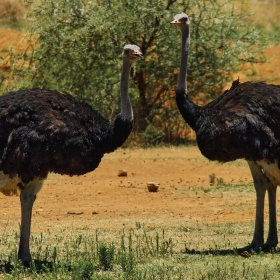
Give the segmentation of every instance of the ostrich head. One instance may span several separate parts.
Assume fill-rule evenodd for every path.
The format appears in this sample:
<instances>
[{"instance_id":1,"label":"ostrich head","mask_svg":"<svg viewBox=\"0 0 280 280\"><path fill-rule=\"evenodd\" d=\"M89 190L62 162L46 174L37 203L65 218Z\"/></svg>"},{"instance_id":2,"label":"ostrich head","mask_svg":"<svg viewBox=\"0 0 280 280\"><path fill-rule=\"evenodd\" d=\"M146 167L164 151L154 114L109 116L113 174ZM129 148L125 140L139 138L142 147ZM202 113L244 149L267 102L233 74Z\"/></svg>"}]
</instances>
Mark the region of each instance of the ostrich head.
<instances>
[{"instance_id":1,"label":"ostrich head","mask_svg":"<svg viewBox=\"0 0 280 280\"><path fill-rule=\"evenodd\" d=\"M188 15L184 13L180 13L180 14L175 15L172 22L170 23L176 26L181 29L183 29L187 27L189 27L190 22L189 19Z\"/></svg>"},{"instance_id":2,"label":"ostrich head","mask_svg":"<svg viewBox=\"0 0 280 280\"><path fill-rule=\"evenodd\" d=\"M144 56L142 54L139 47L135 45L129 44L127 45L125 45L123 49L123 53L122 55L124 59L128 59L129 62L132 63L136 62L138 60Z\"/></svg>"}]
</instances>

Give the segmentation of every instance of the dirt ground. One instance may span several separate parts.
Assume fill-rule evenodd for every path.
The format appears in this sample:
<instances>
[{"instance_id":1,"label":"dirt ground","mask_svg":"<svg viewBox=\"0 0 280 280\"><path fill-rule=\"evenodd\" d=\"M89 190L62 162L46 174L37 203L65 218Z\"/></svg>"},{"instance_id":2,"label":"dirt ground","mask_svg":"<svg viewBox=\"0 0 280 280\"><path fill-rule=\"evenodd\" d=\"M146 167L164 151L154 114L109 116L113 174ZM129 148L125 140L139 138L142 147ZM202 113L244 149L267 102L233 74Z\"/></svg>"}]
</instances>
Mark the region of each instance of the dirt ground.
<instances>
[{"instance_id":1,"label":"dirt ground","mask_svg":"<svg viewBox=\"0 0 280 280\"><path fill-rule=\"evenodd\" d=\"M50 174L37 198L34 206L33 217L34 230L45 230L52 226L51 224L68 224L74 221L76 227L82 226L86 220L95 228L94 224L104 227L116 226L111 221L116 221L121 225L131 218L133 222L152 219L157 219L156 225L163 225L168 222L170 226L175 226L178 220L186 221L190 219L222 222L246 221L254 219L254 211L255 200L253 190L249 196L244 196L244 193L222 196L220 192L209 192L215 187L210 185L209 174L215 174L217 178L223 178L225 183L251 182L250 172L245 162L241 161L230 164L221 164L209 161L202 157L196 146L185 147L136 149L120 149L113 153L105 155L100 165L95 171L82 176L71 177L54 174ZM2 212L0 223L6 223L20 220L19 197L6 197L0 193L0 199L2 207ZM147 182L157 182L160 186L158 192L148 192ZM237 207L243 204L250 205L250 210L245 211ZM127 171L127 176L123 177L118 176L119 170Z\"/></svg>"},{"instance_id":2,"label":"dirt ground","mask_svg":"<svg viewBox=\"0 0 280 280\"><path fill-rule=\"evenodd\" d=\"M110 227L145 220L156 225L164 225L175 226L179 222L185 223L190 220L198 220L215 221L219 223L254 220L255 194L245 195L241 192L239 196L222 195L218 193L208 192L214 186L210 186L209 175L214 174L222 179L227 183L243 182L248 183L252 181L249 170L245 162L241 161L233 164L221 164L210 162L202 157L196 146L191 147L139 149L119 149L114 153L105 155L100 165L95 171L79 177L72 177L50 174L37 198L34 206L32 231L43 231L55 226L60 227L72 225L76 227L87 225L89 227ZM267 48L266 53L271 60L266 64L257 67L258 76L265 81L280 84L280 74L279 70L280 58L280 46ZM20 217L19 197L6 197L0 193L1 209L0 227L4 227L11 223L19 224ZM13 43L16 51L21 51L25 48L21 32L17 31L0 29L0 50ZM147 191L147 182L159 182L160 187L158 192L152 193ZM119 177L118 173L121 168L127 171L127 177ZM240 77L242 82L244 78L240 72L234 78Z\"/></svg>"}]
</instances>

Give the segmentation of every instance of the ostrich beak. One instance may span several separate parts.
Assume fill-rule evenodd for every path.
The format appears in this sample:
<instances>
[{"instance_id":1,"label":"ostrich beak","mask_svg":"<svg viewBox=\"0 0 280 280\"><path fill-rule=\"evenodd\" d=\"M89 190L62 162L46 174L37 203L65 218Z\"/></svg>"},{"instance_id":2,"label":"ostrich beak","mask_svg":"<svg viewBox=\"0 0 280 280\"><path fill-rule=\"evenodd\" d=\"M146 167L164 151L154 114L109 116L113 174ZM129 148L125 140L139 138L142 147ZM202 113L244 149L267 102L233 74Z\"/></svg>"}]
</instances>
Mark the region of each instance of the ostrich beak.
<instances>
[{"instance_id":1,"label":"ostrich beak","mask_svg":"<svg viewBox=\"0 0 280 280\"><path fill-rule=\"evenodd\" d=\"M170 22L170 23L174 25L179 25L181 23L176 19Z\"/></svg>"},{"instance_id":2,"label":"ostrich beak","mask_svg":"<svg viewBox=\"0 0 280 280\"><path fill-rule=\"evenodd\" d=\"M132 55L136 57L143 58L143 55L141 51L137 50L135 50Z\"/></svg>"}]
</instances>

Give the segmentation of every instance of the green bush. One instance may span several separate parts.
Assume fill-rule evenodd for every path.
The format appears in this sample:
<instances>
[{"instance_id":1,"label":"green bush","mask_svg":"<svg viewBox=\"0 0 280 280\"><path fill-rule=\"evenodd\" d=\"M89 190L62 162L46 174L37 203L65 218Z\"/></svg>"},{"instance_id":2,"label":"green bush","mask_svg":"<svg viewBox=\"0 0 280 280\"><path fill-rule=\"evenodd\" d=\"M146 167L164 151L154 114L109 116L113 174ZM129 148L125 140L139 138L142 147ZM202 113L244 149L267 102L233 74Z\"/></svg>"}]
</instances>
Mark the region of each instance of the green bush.
<instances>
[{"instance_id":1,"label":"green bush","mask_svg":"<svg viewBox=\"0 0 280 280\"><path fill-rule=\"evenodd\" d=\"M28 52L13 58L15 66L22 62L22 67L14 67L14 89L25 87L42 87L69 92L75 96L85 100L102 112L105 117L111 118L118 112L119 102L119 84L121 65L121 50L126 43L138 44L146 59L137 63L132 70L130 84L130 95L134 110L135 120L135 131L143 133L145 139L152 144L167 140L171 141L178 136L177 132L183 125L174 101L174 91L177 81L180 47L180 35L178 30L169 24L175 14L185 12L189 15L191 23L191 47L188 71L188 87L190 95L197 98L201 104L220 95L224 84L232 79L230 74L238 71L244 62L257 63L262 61L262 50L265 38L254 28L241 20L249 15L241 8L235 8L236 1L232 0L221 1L215 0L186 0L182 1L170 0L143 1L113 0L92 1L78 0L41 0L28 17L32 22L31 35L33 39Z\"/></svg>"}]
</instances>

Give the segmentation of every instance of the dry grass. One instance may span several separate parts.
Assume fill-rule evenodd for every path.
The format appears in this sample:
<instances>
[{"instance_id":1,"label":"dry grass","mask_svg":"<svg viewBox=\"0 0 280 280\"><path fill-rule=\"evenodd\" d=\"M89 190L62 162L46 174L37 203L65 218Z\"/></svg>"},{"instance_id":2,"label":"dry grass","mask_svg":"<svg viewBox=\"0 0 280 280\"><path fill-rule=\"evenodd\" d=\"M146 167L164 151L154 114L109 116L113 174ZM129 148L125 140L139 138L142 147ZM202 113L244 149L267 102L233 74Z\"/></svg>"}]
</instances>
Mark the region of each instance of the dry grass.
<instances>
[{"instance_id":1,"label":"dry grass","mask_svg":"<svg viewBox=\"0 0 280 280\"><path fill-rule=\"evenodd\" d=\"M6 25L8 24L13 26L14 25L19 22L23 20L26 13L28 9L28 6L23 3L23 1L19 0L0 0L0 24L2 25Z\"/></svg>"}]
</instances>

